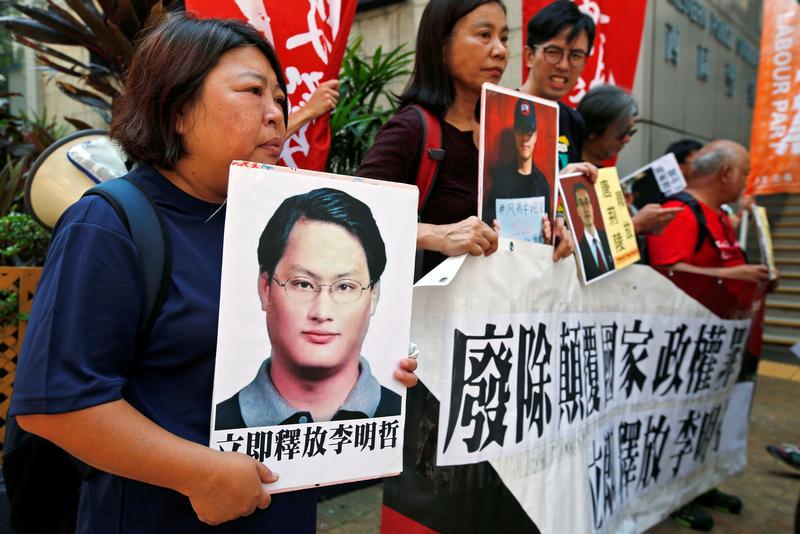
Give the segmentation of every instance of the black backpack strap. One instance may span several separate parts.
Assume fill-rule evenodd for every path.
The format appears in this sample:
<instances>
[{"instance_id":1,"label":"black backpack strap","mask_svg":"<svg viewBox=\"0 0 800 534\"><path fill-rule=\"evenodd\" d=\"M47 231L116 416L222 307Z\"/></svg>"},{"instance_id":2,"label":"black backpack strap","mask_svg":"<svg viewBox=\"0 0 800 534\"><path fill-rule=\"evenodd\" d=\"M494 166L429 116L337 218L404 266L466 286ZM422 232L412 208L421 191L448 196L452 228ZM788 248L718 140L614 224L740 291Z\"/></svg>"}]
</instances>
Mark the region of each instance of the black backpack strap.
<instances>
[{"instance_id":1,"label":"black backpack strap","mask_svg":"<svg viewBox=\"0 0 800 534\"><path fill-rule=\"evenodd\" d=\"M157 315L163 304L168 288L171 269L171 250L168 234L160 211L142 188L133 181L124 177L106 181L88 190L83 196L97 195L105 199L114 209L130 233L135 245L142 269L144 288L144 305L143 312L137 333L137 342L140 347L144 345Z\"/></svg>"},{"instance_id":2,"label":"black backpack strap","mask_svg":"<svg viewBox=\"0 0 800 534\"><path fill-rule=\"evenodd\" d=\"M688 206L691 210L698 224L698 231L697 240L694 251L695 255L699 251L706 238L711 239L713 245L713 240L709 231L705 215L699 202L691 194L682 191L667 197L666 201L673 200L680 202Z\"/></svg>"}]
</instances>

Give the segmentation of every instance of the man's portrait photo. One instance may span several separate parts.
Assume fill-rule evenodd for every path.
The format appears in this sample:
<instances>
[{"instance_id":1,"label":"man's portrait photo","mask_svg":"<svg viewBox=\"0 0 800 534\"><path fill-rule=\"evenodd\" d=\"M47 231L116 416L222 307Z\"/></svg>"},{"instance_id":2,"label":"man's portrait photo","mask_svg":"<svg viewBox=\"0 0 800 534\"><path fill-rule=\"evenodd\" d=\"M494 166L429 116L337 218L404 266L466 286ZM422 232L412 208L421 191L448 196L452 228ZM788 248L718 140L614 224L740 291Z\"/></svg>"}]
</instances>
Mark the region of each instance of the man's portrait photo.
<instances>
[{"instance_id":1,"label":"man's portrait photo","mask_svg":"<svg viewBox=\"0 0 800 534\"><path fill-rule=\"evenodd\" d=\"M499 220L504 219L518 226L531 227L517 223L517 217L537 216L535 228L541 228L542 205L545 214L552 220L555 188L556 139L557 109L549 102L541 102L533 97L497 88L487 88L482 123L483 130L481 159L482 187L481 217L488 224L499 223L501 236L512 237L512 232ZM527 210L518 211L511 217L498 212L507 207L520 206L515 200L526 200L529 205ZM542 235L530 236L532 241L543 242Z\"/></svg>"},{"instance_id":2,"label":"man's portrait photo","mask_svg":"<svg viewBox=\"0 0 800 534\"><path fill-rule=\"evenodd\" d=\"M611 251L607 234L603 226L603 221L596 192L593 186L583 176L577 176L561 180L568 213L578 245L577 250L586 282L591 281L603 275L614 271L615 265Z\"/></svg>"},{"instance_id":3,"label":"man's portrait photo","mask_svg":"<svg viewBox=\"0 0 800 534\"><path fill-rule=\"evenodd\" d=\"M386 246L370 209L365 203L342 191L329 188L321 188L285 199L268 221L259 239L257 253L259 270L257 289L272 353L264 359L252 381L234 395L216 406L215 430L400 415L401 397L378 382L361 352L370 322L380 300L381 277L387 263Z\"/></svg>"},{"instance_id":4,"label":"man's portrait photo","mask_svg":"<svg viewBox=\"0 0 800 534\"><path fill-rule=\"evenodd\" d=\"M225 221L213 390L211 397L210 447L247 453L282 474L270 487L273 492L386 476L402 470L403 413L406 388L394 375L409 353L418 191L412 186L246 162L231 163L227 202L222 208Z\"/></svg>"}]
</instances>

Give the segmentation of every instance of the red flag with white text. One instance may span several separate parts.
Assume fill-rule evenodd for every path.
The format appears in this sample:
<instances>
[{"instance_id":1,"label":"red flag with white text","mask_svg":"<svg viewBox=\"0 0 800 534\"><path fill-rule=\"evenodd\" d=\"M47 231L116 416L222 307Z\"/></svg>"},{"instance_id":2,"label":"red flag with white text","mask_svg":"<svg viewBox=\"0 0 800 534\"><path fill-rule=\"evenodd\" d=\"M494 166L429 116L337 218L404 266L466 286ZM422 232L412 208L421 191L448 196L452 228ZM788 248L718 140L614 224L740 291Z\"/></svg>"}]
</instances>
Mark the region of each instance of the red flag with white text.
<instances>
[{"instance_id":1,"label":"red flag with white text","mask_svg":"<svg viewBox=\"0 0 800 534\"><path fill-rule=\"evenodd\" d=\"M599 84L612 84L632 90L644 25L646 6L646 0L574 0L581 11L590 15L594 21L597 28L593 49L575 88L562 100L566 104L574 108L588 90ZM523 48L527 39L527 22L541 9L552 2L552 0L523 0L522 6L523 24ZM527 75L529 69L523 60L523 81Z\"/></svg>"},{"instance_id":2,"label":"red flag with white text","mask_svg":"<svg viewBox=\"0 0 800 534\"><path fill-rule=\"evenodd\" d=\"M282 65L287 85L290 113L296 111L306 103L320 83L338 77L357 5L357 0L301 0L290 2L279 0L185 0L187 11L197 16L208 18L234 18L247 21L263 33L275 47ZM324 170L330 144L329 116L327 114L301 128L285 141L281 162L286 166L315 170Z\"/></svg>"}]
</instances>

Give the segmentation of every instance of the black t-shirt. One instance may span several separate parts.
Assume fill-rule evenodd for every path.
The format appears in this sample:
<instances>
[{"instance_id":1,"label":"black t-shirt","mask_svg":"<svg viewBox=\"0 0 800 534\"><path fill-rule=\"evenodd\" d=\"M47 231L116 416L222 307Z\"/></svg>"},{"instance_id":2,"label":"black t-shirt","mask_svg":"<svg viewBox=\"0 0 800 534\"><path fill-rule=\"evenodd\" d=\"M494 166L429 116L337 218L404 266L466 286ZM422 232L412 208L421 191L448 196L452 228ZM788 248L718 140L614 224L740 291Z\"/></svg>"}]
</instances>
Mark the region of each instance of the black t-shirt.
<instances>
[{"instance_id":1,"label":"black t-shirt","mask_svg":"<svg viewBox=\"0 0 800 534\"><path fill-rule=\"evenodd\" d=\"M559 101L559 127L558 150L558 164L559 170L563 169L568 163L583 162L582 153L582 145L585 133L585 123L581 115L575 110Z\"/></svg>"},{"instance_id":2,"label":"black t-shirt","mask_svg":"<svg viewBox=\"0 0 800 534\"><path fill-rule=\"evenodd\" d=\"M545 200L545 212L549 215L551 211L551 193L549 185L543 173L534 165L531 174L523 175L518 170L518 165L514 163L509 163L498 166L491 173L492 183L489 193L485 195L482 214L484 222L491 225L496 216L496 199L526 198L543 196Z\"/></svg>"},{"instance_id":3,"label":"black t-shirt","mask_svg":"<svg viewBox=\"0 0 800 534\"><path fill-rule=\"evenodd\" d=\"M472 131L462 131L442 119L442 147L446 155L440 163L437 178L429 194L427 202L420 215L420 222L439 225L456 223L477 214L478 200L478 150L474 143ZM415 184L419 161L420 145L423 141L423 124L419 114L407 105L384 125L377 135L374 143L356 172L356 176L375 179ZM436 252L426 251L422 270L426 273L446 258Z\"/></svg>"}]
</instances>

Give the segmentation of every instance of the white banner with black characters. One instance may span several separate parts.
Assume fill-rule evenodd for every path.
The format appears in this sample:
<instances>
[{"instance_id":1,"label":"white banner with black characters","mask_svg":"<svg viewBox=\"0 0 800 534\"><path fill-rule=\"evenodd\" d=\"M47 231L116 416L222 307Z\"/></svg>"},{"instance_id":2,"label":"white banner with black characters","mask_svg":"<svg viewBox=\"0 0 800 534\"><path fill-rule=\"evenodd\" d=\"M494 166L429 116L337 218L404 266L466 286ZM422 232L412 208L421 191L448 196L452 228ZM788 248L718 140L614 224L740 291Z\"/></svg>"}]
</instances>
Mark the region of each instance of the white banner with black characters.
<instances>
[{"instance_id":1,"label":"white banner with black characters","mask_svg":"<svg viewBox=\"0 0 800 534\"><path fill-rule=\"evenodd\" d=\"M392 377L401 359L408 355L416 222L417 188L408 186L288 169L247 162L235 162L231 165L223 252L218 339L213 392L210 446L219 450L240 452L255 457L281 476L268 490L274 492L398 474L402 468L404 387Z\"/></svg>"},{"instance_id":2,"label":"white banner with black characters","mask_svg":"<svg viewBox=\"0 0 800 534\"><path fill-rule=\"evenodd\" d=\"M577 279L573 258L553 265L548 247L518 242L512 251L503 239L499 251L489 258L468 259L452 282L446 286L415 288L411 338L420 346L419 376L440 401L437 464L456 465L488 460L542 532L642 532L686 501L745 466L746 421L752 390L751 384L735 384L749 330L749 320L722 320L649 267L637 265L595 285L582 287Z\"/></svg>"}]
</instances>

